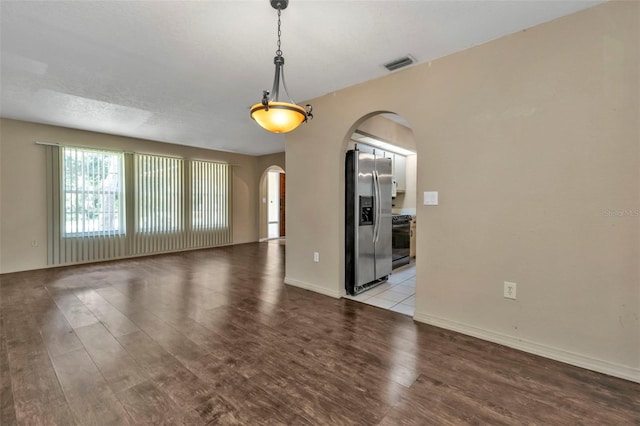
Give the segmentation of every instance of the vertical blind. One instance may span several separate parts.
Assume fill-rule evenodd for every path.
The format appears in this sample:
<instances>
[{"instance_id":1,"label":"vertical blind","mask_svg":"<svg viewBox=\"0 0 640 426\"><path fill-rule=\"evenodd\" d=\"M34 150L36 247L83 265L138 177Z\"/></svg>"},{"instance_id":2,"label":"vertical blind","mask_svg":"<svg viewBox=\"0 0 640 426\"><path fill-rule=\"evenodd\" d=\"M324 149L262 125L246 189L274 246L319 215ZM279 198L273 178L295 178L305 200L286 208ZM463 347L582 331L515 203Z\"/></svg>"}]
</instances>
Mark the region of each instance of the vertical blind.
<instances>
[{"instance_id":1,"label":"vertical blind","mask_svg":"<svg viewBox=\"0 0 640 426\"><path fill-rule=\"evenodd\" d=\"M228 165L224 164L193 160L190 164L191 202L190 208L191 241L192 246L199 247L209 245L217 245L231 238L230 230L229 201L229 191L230 187Z\"/></svg>"},{"instance_id":2,"label":"vertical blind","mask_svg":"<svg viewBox=\"0 0 640 426\"><path fill-rule=\"evenodd\" d=\"M46 146L47 169L48 243L48 264L63 264L122 257L125 256L124 201L124 161L123 154L97 150L89 150L67 147Z\"/></svg>"},{"instance_id":3,"label":"vertical blind","mask_svg":"<svg viewBox=\"0 0 640 426\"><path fill-rule=\"evenodd\" d=\"M152 234L180 232L184 229L183 216L184 159L135 154L136 204L136 232Z\"/></svg>"},{"instance_id":4,"label":"vertical blind","mask_svg":"<svg viewBox=\"0 0 640 426\"><path fill-rule=\"evenodd\" d=\"M185 243L187 236L185 232L184 216L185 204L183 195L184 191L184 159L138 154L134 154L135 194L135 226L133 254L154 253L189 248Z\"/></svg>"},{"instance_id":5,"label":"vertical blind","mask_svg":"<svg viewBox=\"0 0 640 426\"><path fill-rule=\"evenodd\" d=\"M49 213L49 264L73 263L228 244L232 243L232 226L230 213L231 197L231 167L227 164L142 154L127 154L93 149L47 146L47 202Z\"/></svg>"},{"instance_id":6,"label":"vertical blind","mask_svg":"<svg viewBox=\"0 0 640 426\"><path fill-rule=\"evenodd\" d=\"M191 161L192 204L192 226L194 231L201 231L215 229L219 229L227 226L228 220L228 210L224 207L228 205L228 186L226 169L225 165L221 164L198 161Z\"/></svg>"}]
</instances>

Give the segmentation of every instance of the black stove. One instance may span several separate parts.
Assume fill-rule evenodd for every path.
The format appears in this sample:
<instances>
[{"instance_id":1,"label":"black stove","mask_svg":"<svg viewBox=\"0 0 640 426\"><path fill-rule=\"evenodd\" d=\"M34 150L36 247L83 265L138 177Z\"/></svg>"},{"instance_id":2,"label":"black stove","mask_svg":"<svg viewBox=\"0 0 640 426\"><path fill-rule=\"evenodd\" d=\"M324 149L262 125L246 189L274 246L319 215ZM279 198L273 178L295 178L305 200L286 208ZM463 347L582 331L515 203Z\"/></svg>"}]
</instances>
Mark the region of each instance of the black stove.
<instances>
[{"instance_id":1,"label":"black stove","mask_svg":"<svg viewBox=\"0 0 640 426\"><path fill-rule=\"evenodd\" d=\"M404 265L410 263L410 231L412 216L410 215L392 215L392 268L396 268Z\"/></svg>"},{"instance_id":2,"label":"black stove","mask_svg":"<svg viewBox=\"0 0 640 426\"><path fill-rule=\"evenodd\" d=\"M410 223L412 219L412 215L392 215L392 223L393 225L406 224Z\"/></svg>"}]
</instances>

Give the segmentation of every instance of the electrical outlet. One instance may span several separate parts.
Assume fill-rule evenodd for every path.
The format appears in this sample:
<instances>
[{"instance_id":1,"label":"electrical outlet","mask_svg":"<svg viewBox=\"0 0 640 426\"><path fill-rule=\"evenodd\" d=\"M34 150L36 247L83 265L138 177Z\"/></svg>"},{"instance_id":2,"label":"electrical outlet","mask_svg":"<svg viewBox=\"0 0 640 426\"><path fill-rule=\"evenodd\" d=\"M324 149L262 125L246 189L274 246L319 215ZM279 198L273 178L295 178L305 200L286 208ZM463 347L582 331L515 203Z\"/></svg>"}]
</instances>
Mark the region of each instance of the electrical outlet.
<instances>
[{"instance_id":1,"label":"electrical outlet","mask_svg":"<svg viewBox=\"0 0 640 426\"><path fill-rule=\"evenodd\" d=\"M314 252L313 255L313 261L317 263L318 261L319 263L319 252Z\"/></svg>"},{"instance_id":2,"label":"electrical outlet","mask_svg":"<svg viewBox=\"0 0 640 426\"><path fill-rule=\"evenodd\" d=\"M504 298L512 299L516 300L516 289L517 285L516 283L508 282L504 282Z\"/></svg>"}]
</instances>

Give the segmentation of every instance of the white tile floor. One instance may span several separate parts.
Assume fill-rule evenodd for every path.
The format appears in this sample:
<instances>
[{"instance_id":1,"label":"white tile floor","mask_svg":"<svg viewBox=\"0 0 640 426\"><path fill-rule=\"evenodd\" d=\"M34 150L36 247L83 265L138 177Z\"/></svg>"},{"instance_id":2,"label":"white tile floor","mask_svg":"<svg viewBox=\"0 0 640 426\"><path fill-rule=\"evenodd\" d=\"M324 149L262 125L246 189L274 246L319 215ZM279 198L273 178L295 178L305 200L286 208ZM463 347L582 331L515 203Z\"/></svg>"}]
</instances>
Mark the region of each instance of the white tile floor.
<instances>
[{"instance_id":1,"label":"white tile floor","mask_svg":"<svg viewBox=\"0 0 640 426\"><path fill-rule=\"evenodd\" d=\"M346 298L401 313L407 315L413 316L415 311L415 263L394 270L386 283L380 285L355 296L344 296Z\"/></svg>"}]
</instances>

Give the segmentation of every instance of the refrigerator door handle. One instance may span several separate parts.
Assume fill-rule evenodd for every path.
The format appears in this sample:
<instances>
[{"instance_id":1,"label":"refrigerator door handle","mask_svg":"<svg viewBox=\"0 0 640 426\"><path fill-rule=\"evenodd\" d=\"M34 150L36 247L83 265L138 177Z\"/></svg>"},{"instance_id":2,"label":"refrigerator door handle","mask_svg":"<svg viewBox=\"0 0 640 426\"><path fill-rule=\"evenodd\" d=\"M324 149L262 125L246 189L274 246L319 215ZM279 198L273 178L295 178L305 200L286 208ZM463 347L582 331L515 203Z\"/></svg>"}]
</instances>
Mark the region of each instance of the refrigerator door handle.
<instances>
[{"instance_id":1,"label":"refrigerator door handle","mask_svg":"<svg viewBox=\"0 0 640 426\"><path fill-rule=\"evenodd\" d=\"M381 197L382 199L382 192L379 173L376 169L376 173L378 185L378 192L377 199L378 213L377 217L378 225L378 231L376 235L376 242L378 242L380 235L381 224L382 206Z\"/></svg>"},{"instance_id":2,"label":"refrigerator door handle","mask_svg":"<svg viewBox=\"0 0 640 426\"><path fill-rule=\"evenodd\" d=\"M375 206L376 210L375 215L375 223L374 228L373 243L378 242L379 238L380 224L380 215L382 211L382 208L380 200L381 198L381 191L380 187L379 174L377 170L374 170L373 174L374 178L375 200Z\"/></svg>"},{"instance_id":3,"label":"refrigerator door handle","mask_svg":"<svg viewBox=\"0 0 640 426\"><path fill-rule=\"evenodd\" d=\"M378 202L377 197L377 178L375 169L372 173L373 182L374 202L375 209L374 216L374 226L372 238L372 242L374 242L375 244L376 238L378 224L377 217L377 206Z\"/></svg>"}]
</instances>

